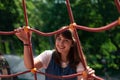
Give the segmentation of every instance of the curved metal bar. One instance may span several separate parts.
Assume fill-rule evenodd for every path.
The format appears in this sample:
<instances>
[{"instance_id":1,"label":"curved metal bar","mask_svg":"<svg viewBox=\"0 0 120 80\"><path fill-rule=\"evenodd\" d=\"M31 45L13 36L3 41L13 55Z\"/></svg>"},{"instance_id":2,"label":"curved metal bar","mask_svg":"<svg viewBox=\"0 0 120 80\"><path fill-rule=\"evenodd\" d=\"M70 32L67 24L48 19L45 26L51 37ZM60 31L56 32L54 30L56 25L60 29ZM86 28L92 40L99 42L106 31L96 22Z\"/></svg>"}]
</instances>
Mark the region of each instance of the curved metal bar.
<instances>
[{"instance_id":1,"label":"curved metal bar","mask_svg":"<svg viewBox=\"0 0 120 80\"><path fill-rule=\"evenodd\" d=\"M77 29L83 30L91 32L99 32L103 31L108 30L111 28L116 27L118 24L119 26L118 20L115 21L105 26L100 27L96 28L91 28L86 26L74 25L76 28ZM32 28L28 29L40 35L47 36L52 36L54 34L60 33L68 29L68 26L67 28L61 29L51 32L48 33L42 32L38 30ZM12 35L16 33L16 31L8 31L10 32L4 31L0 31L0 35Z\"/></svg>"},{"instance_id":2,"label":"curved metal bar","mask_svg":"<svg viewBox=\"0 0 120 80\"><path fill-rule=\"evenodd\" d=\"M30 30L40 35L45 36L51 36L55 34L57 34L63 32L69 28L67 26L66 28L57 30L57 31L46 33L40 31L35 29L30 28Z\"/></svg>"},{"instance_id":3,"label":"curved metal bar","mask_svg":"<svg viewBox=\"0 0 120 80\"><path fill-rule=\"evenodd\" d=\"M84 74L81 72L74 74L67 75L61 76L54 75L46 73L39 71L37 71L37 73L47 76L51 78L62 79L66 79L73 78L79 76ZM94 78L96 80L105 80L95 75L89 75L88 78Z\"/></svg>"},{"instance_id":4,"label":"curved metal bar","mask_svg":"<svg viewBox=\"0 0 120 80\"><path fill-rule=\"evenodd\" d=\"M29 71L31 70L26 70L28 71L20 72L15 74L5 75L0 75L0 78L4 78L17 76L23 74L31 72Z\"/></svg>"},{"instance_id":5,"label":"curved metal bar","mask_svg":"<svg viewBox=\"0 0 120 80\"><path fill-rule=\"evenodd\" d=\"M82 73L78 73L69 75L59 76L54 75L46 73L45 73L38 71L36 72L38 73L52 78L62 79L73 78L79 75L82 75Z\"/></svg>"},{"instance_id":6,"label":"curved metal bar","mask_svg":"<svg viewBox=\"0 0 120 80\"><path fill-rule=\"evenodd\" d=\"M85 26L75 25L77 29L79 29L91 32L99 32L103 31L108 30L111 28L115 27L115 26L119 25L118 20L115 21L105 26L104 26L97 28L90 28Z\"/></svg>"},{"instance_id":7,"label":"curved metal bar","mask_svg":"<svg viewBox=\"0 0 120 80\"><path fill-rule=\"evenodd\" d=\"M55 34L57 34L63 32L69 28L67 26L66 28L57 30L57 31L50 32L48 33L42 32L38 30L31 28L29 30L34 32L39 35L46 36L51 36ZM4 31L0 31L0 35L12 35L16 33L16 31L9 31L11 32Z\"/></svg>"},{"instance_id":8,"label":"curved metal bar","mask_svg":"<svg viewBox=\"0 0 120 80\"><path fill-rule=\"evenodd\" d=\"M4 31L0 31L0 35L11 35L15 34L15 31L10 31L8 32Z\"/></svg>"}]
</instances>

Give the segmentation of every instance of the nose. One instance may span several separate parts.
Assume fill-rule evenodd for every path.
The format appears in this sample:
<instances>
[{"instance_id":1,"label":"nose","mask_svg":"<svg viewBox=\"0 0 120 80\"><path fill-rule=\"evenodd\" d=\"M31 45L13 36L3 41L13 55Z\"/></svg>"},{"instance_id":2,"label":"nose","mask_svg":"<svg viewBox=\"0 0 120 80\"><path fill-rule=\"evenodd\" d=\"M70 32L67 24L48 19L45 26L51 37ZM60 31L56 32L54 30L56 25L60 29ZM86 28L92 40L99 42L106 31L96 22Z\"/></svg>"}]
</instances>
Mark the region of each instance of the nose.
<instances>
[{"instance_id":1,"label":"nose","mask_svg":"<svg viewBox=\"0 0 120 80\"><path fill-rule=\"evenodd\" d=\"M60 45L64 45L64 41L62 39L59 43Z\"/></svg>"}]
</instances>

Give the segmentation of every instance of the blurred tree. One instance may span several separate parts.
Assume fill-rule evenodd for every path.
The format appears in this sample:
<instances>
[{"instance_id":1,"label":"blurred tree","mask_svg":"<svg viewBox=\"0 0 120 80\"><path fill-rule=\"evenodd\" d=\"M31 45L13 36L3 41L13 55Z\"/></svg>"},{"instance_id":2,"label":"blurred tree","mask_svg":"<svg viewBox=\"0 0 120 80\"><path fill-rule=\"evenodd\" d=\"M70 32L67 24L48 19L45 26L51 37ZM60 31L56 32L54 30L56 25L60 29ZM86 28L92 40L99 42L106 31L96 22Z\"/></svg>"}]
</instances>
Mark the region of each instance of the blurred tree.
<instances>
[{"instance_id":1,"label":"blurred tree","mask_svg":"<svg viewBox=\"0 0 120 80\"><path fill-rule=\"evenodd\" d=\"M15 23L19 22L20 21L19 18L18 5L17 4L21 1L16 2L15 0L10 1L12 0L0 0L0 31L12 31L14 28ZM15 38L14 40L13 36L2 36L1 34L0 38L0 42L1 46L0 44L0 50L4 53L10 53L10 49L9 45L10 47L12 45L12 41L11 43L12 39L14 42ZM12 48L14 47L11 47L12 50L11 51L14 50Z\"/></svg>"},{"instance_id":2,"label":"blurred tree","mask_svg":"<svg viewBox=\"0 0 120 80\"><path fill-rule=\"evenodd\" d=\"M107 68L113 68L119 70L120 68L120 66L118 65L117 65L120 60L120 51L119 53L120 47L119 42L120 36L119 38L119 33L118 33L120 29L119 27L117 27L110 30L105 31L97 33L93 33L84 31L79 31L79 34L80 38L83 48L84 51L87 57L88 62L92 67L97 68L104 68L105 66L100 64L102 64L105 63L101 61L103 61L103 58L106 62L107 66ZM86 1L76 0L70 5L72 5L75 18L77 24L86 26L91 27L99 27L104 26L112 22L117 19L119 15L117 9L113 0L106 1L100 0L90 0Z\"/></svg>"}]
</instances>

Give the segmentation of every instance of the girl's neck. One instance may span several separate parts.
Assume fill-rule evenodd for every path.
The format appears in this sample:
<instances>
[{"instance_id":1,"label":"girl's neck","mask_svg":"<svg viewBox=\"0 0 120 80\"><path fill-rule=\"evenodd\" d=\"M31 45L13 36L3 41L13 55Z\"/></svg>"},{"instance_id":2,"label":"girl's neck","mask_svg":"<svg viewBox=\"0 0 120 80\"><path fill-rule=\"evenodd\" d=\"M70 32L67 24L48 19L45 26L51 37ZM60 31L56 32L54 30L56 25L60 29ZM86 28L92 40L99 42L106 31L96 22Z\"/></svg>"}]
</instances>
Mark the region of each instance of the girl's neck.
<instances>
[{"instance_id":1,"label":"girl's neck","mask_svg":"<svg viewBox=\"0 0 120 80\"><path fill-rule=\"evenodd\" d=\"M64 62L68 62L67 56L63 55L61 55L61 61Z\"/></svg>"}]
</instances>

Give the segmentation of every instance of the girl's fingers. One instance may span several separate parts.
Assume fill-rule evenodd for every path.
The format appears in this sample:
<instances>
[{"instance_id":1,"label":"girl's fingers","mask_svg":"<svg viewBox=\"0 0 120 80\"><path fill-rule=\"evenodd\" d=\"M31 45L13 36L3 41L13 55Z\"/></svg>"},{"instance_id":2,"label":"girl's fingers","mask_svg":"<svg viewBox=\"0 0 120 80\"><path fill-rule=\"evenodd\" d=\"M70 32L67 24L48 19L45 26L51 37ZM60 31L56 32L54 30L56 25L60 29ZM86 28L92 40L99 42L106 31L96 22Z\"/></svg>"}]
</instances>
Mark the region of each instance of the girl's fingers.
<instances>
[{"instance_id":1,"label":"girl's fingers","mask_svg":"<svg viewBox=\"0 0 120 80\"><path fill-rule=\"evenodd\" d=\"M90 74L94 74L95 72L96 71L92 70L88 73Z\"/></svg>"},{"instance_id":2,"label":"girl's fingers","mask_svg":"<svg viewBox=\"0 0 120 80\"><path fill-rule=\"evenodd\" d=\"M88 68L88 74L94 74L95 72L96 71L91 68Z\"/></svg>"},{"instance_id":3,"label":"girl's fingers","mask_svg":"<svg viewBox=\"0 0 120 80\"><path fill-rule=\"evenodd\" d=\"M15 32L15 34L21 41L26 42L30 39L29 38L31 39L32 31L30 31L29 35L30 33L30 37L28 37L28 32L27 34L24 28L25 27L20 27L14 30Z\"/></svg>"},{"instance_id":4,"label":"girl's fingers","mask_svg":"<svg viewBox=\"0 0 120 80\"><path fill-rule=\"evenodd\" d=\"M18 32L16 33L20 32L21 27L20 29L20 27L14 30L14 31Z\"/></svg>"}]
</instances>

